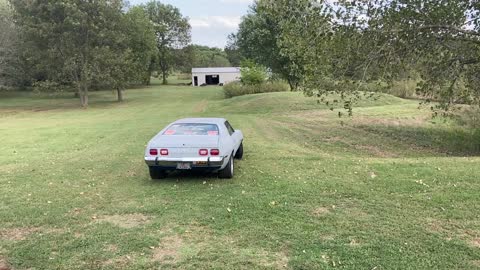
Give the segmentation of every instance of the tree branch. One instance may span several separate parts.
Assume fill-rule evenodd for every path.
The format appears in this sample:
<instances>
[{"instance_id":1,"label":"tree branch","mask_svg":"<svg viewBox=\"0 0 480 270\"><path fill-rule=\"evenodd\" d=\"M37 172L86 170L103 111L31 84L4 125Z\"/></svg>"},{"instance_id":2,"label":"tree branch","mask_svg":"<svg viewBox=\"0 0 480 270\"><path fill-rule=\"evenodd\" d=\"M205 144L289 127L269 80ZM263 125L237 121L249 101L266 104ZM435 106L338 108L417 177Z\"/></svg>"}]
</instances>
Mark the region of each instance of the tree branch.
<instances>
[{"instance_id":1,"label":"tree branch","mask_svg":"<svg viewBox=\"0 0 480 270\"><path fill-rule=\"evenodd\" d=\"M455 31L463 34L476 36L480 37L480 32L478 32L471 30L463 29L455 26L447 25L425 25L418 28L419 30L430 29L441 29Z\"/></svg>"}]
</instances>

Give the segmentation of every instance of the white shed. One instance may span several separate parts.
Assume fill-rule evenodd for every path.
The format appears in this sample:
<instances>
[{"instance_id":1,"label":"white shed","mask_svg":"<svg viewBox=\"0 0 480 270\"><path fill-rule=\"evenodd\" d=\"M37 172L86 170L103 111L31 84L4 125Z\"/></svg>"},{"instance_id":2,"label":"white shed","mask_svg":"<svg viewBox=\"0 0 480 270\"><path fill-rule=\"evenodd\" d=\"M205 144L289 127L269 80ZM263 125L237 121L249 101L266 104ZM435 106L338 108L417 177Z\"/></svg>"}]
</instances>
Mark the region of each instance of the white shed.
<instances>
[{"instance_id":1,"label":"white shed","mask_svg":"<svg viewBox=\"0 0 480 270\"><path fill-rule=\"evenodd\" d=\"M192 68L192 86L213 85L225 84L227 83L240 80L240 67L217 67L213 68Z\"/></svg>"}]
</instances>

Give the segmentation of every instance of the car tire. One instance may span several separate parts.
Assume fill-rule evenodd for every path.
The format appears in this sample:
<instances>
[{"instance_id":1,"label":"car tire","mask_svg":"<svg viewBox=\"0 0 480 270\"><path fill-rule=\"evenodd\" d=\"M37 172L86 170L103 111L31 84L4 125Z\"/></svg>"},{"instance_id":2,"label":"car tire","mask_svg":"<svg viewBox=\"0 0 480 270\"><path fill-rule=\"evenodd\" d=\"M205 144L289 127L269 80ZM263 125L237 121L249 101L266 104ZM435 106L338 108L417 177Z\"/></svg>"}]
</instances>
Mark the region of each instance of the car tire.
<instances>
[{"instance_id":1,"label":"car tire","mask_svg":"<svg viewBox=\"0 0 480 270\"><path fill-rule=\"evenodd\" d=\"M167 177L167 172L159 168L155 167L149 167L149 171L151 179L155 180L159 179L163 179Z\"/></svg>"},{"instance_id":2,"label":"car tire","mask_svg":"<svg viewBox=\"0 0 480 270\"><path fill-rule=\"evenodd\" d=\"M235 155L235 158L241 160L243 157L243 143L241 143Z\"/></svg>"},{"instance_id":3,"label":"car tire","mask_svg":"<svg viewBox=\"0 0 480 270\"><path fill-rule=\"evenodd\" d=\"M219 171L219 177L225 179L229 179L233 178L234 172L234 159L235 158L231 157L228 163L225 168Z\"/></svg>"}]
</instances>

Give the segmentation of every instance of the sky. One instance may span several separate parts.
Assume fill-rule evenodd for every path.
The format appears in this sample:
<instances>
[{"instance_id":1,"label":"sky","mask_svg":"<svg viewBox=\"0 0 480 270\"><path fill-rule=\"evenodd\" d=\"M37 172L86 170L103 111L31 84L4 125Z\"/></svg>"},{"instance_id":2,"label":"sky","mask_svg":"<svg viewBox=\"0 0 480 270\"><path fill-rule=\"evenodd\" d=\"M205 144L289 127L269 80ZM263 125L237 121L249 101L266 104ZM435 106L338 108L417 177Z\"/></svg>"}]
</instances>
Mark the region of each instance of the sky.
<instances>
[{"instance_id":1,"label":"sky","mask_svg":"<svg viewBox=\"0 0 480 270\"><path fill-rule=\"evenodd\" d=\"M170 4L180 9L183 15L189 18L192 29L192 44L207 45L205 46L224 48L226 44L228 35L233 32L236 32L242 16L247 14L249 7L253 2L253 0L161 0L161 3ZM131 6L148 2L150 0L129 0Z\"/></svg>"}]
</instances>

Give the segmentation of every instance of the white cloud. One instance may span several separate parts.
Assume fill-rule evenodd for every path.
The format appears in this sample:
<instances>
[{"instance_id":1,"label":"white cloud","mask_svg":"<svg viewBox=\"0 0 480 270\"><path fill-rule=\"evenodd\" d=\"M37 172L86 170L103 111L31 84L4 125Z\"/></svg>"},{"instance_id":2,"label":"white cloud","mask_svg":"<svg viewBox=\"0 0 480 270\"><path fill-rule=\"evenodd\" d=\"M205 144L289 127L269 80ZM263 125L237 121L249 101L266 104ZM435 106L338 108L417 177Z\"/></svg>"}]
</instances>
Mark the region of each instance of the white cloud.
<instances>
[{"instance_id":1,"label":"white cloud","mask_svg":"<svg viewBox=\"0 0 480 270\"><path fill-rule=\"evenodd\" d=\"M254 2L254 0L220 0L220 2L225 3L236 3L245 4L245 3L249 4Z\"/></svg>"},{"instance_id":2,"label":"white cloud","mask_svg":"<svg viewBox=\"0 0 480 270\"><path fill-rule=\"evenodd\" d=\"M239 16L203 16L201 17L194 17L190 19L190 23L193 28L219 28L236 29L240 23L241 21L241 17Z\"/></svg>"},{"instance_id":3,"label":"white cloud","mask_svg":"<svg viewBox=\"0 0 480 270\"><path fill-rule=\"evenodd\" d=\"M207 20L199 19L190 19L190 25L194 28L207 28L211 26Z\"/></svg>"}]
</instances>

